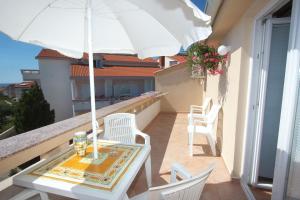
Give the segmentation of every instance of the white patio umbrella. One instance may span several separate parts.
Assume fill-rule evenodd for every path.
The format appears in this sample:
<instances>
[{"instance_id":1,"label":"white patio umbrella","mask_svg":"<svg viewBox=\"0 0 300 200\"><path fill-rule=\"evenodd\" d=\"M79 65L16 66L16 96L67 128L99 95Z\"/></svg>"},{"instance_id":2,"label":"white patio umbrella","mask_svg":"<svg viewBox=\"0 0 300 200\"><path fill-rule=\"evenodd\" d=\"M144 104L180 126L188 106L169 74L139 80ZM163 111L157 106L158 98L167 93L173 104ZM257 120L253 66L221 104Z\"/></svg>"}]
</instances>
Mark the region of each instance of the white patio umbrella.
<instances>
[{"instance_id":1,"label":"white patio umbrella","mask_svg":"<svg viewBox=\"0 0 300 200\"><path fill-rule=\"evenodd\" d=\"M0 31L11 37L12 39L39 45L44 47L54 49L67 56L78 58L82 57L84 52L89 52L89 63L91 108L94 150L94 159L98 158L97 148L95 99L94 82L93 53L122 53L137 54L139 58L159 56L170 56L178 53L181 47L186 48L194 42L205 39L211 34L210 17L202 12L189 0L0 0Z\"/></svg>"}]
</instances>

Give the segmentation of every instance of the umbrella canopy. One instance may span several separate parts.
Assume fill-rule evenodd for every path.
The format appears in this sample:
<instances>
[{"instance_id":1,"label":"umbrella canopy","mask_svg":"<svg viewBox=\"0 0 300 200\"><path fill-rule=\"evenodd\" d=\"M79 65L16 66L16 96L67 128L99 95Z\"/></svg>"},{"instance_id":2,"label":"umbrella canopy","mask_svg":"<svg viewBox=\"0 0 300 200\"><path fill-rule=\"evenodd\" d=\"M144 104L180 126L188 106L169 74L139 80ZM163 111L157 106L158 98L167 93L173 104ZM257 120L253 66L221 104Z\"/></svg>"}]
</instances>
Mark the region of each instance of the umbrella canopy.
<instances>
[{"instance_id":1,"label":"umbrella canopy","mask_svg":"<svg viewBox=\"0 0 300 200\"><path fill-rule=\"evenodd\" d=\"M179 52L182 45L185 49L191 44L197 41L205 39L211 34L210 17L201 12L190 0L91 0L93 45L93 52L106 53L122 53L137 54L141 58L164 55L173 55ZM8 35L13 39L40 45L47 48L54 49L68 56L76 58L82 57L82 52L88 52L87 25L88 27L87 14L87 9L88 5L87 0L0 0L0 30Z\"/></svg>"},{"instance_id":2,"label":"umbrella canopy","mask_svg":"<svg viewBox=\"0 0 300 200\"><path fill-rule=\"evenodd\" d=\"M178 53L181 47L186 48L194 42L205 39L211 34L210 17L202 12L189 0L0 0L0 31L11 37L12 39L34 44L53 49L67 56L78 58L82 57L84 52L89 52L90 89L93 131L94 135L94 158L97 158L96 133L95 94L94 90L93 53L123 53L136 54L141 58L160 56L170 56Z\"/></svg>"}]
</instances>

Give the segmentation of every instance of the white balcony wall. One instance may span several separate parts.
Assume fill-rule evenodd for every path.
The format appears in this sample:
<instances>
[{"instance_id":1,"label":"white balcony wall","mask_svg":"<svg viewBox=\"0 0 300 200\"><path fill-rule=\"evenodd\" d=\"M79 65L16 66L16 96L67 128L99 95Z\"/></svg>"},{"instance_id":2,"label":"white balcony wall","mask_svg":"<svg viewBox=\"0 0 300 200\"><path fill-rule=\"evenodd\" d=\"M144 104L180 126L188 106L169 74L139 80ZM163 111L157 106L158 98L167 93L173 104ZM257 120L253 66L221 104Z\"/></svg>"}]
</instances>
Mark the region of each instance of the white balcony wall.
<instances>
[{"instance_id":1,"label":"white balcony wall","mask_svg":"<svg viewBox=\"0 0 300 200\"><path fill-rule=\"evenodd\" d=\"M70 74L70 60L56 59L58 60L52 59L39 59L40 76L41 82L41 87L43 91L44 95L46 99L50 105L51 109L55 109L55 121L60 121L69 118L73 116L72 105L71 85Z\"/></svg>"}]
</instances>

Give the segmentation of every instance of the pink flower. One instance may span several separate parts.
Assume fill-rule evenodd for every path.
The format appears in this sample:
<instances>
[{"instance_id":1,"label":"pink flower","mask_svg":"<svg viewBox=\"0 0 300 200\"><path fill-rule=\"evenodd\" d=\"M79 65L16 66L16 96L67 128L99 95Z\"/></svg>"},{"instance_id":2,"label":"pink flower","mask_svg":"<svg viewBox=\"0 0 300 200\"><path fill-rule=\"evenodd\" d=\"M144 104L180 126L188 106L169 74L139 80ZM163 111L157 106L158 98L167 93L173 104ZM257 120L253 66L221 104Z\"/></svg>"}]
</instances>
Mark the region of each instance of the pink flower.
<instances>
[{"instance_id":1,"label":"pink flower","mask_svg":"<svg viewBox=\"0 0 300 200\"><path fill-rule=\"evenodd\" d=\"M197 60L197 56L193 56L192 59L193 61Z\"/></svg>"},{"instance_id":2,"label":"pink flower","mask_svg":"<svg viewBox=\"0 0 300 200\"><path fill-rule=\"evenodd\" d=\"M218 70L216 70L219 75L220 73L220 75L224 73L224 70L222 69Z\"/></svg>"},{"instance_id":3,"label":"pink flower","mask_svg":"<svg viewBox=\"0 0 300 200\"><path fill-rule=\"evenodd\" d=\"M209 70L208 70L210 74L215 75L215 70L211 69Z\"/></svg>"},{"instance_id":4,"label":"pink flower","mask_svg":"<svg viewBox=\"0 0 300 200\"><path fill-rule=\"evenodd\" d=\"M207 53L205 53L204 56L207 57L210 55Z\"/></svg>"}]
</instances>

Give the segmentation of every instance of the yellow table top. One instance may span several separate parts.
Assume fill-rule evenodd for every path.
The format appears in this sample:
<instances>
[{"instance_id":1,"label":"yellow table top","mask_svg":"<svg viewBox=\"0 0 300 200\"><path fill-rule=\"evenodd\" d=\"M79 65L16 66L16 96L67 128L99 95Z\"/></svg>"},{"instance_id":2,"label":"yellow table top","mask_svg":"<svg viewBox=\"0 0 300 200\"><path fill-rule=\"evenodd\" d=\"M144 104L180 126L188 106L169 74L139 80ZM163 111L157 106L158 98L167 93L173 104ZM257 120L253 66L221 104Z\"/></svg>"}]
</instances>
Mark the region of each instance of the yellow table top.
<instances>
[{"instance_id":1,"label":"yellow table top","mask_svg":"<svg viewBox=\"0 0 300 200\"><path fill-rule=\"evenodd\" d=\"M98 141L98 147L99 159L95 161L93 159L93 149L92 144L88 145L85 157L79 157L73 149L61 155L35 170L30 173L30 175L38 176L42 178L47 178L84 185L90 187L108 190L112 190L125 173L128 168L140 151L143 146L141 145L132 145L118 144L107 141Z\"/></svg>"}]
</instances>

